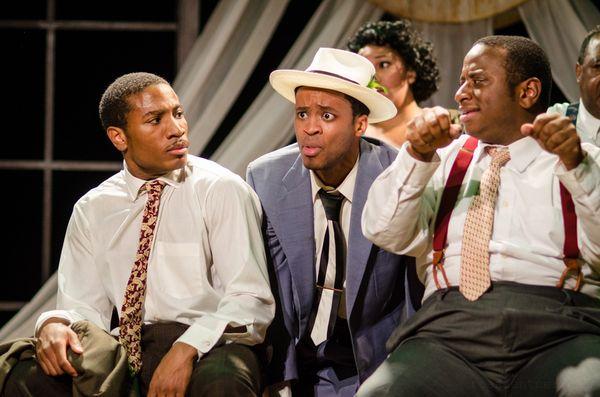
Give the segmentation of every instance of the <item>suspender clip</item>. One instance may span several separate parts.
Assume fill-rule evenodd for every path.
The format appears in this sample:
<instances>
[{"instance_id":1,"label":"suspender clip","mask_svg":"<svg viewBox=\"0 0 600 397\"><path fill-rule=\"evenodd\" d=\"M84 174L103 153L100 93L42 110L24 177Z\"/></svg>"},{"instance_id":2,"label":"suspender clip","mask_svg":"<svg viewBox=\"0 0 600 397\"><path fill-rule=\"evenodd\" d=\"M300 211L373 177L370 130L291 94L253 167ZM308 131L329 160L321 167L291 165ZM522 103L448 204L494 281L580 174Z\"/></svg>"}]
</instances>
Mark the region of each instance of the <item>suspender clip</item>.
<instances>
[{"instance_id":1,"label":"suspender clip","mask_svg":"<svg viewBox=\"0 0 600 397\"><path fill-rule=\"evenodd\" d=\"M565 257L563 259L565 266L565 268L557 284L557 288L563 288L566 280L571 272L576 278L576 283L574 291L579 291L583 282L583 275L581 271L581 265L577 259L578 258L569 258Z\"/></svg>"},{"instance_id":2,"label":"suspender clip","mask_svg":"<svg viewBox=\"0 0 600 397\"><path fill-rule=\"evenodd\" d=\"M450 287L449 281L448 281L444 267L444 250L434 250L433 253L432 271L435 284L438 290L442 289L441 285L439 282L437 273L438 269L442 274L444 281L446 285L446 289Z\"/></svg>"}]
</instances>

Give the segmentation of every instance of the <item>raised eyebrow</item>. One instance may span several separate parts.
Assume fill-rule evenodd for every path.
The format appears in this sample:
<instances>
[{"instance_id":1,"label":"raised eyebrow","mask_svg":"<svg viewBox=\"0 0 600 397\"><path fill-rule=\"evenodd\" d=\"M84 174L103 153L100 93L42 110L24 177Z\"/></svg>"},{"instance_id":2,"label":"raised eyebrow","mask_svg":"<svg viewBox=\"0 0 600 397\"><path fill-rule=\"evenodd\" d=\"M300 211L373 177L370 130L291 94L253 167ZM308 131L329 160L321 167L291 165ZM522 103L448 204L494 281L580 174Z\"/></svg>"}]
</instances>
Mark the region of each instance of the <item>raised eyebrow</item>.
<instances>
[{"instance_id":1,"label":"raised eyebrow","mask_svg":"<svg viewBox=\"0 0 600 397\"><path fill-rule=\"evenodd\" d=\"M319 109L324 112L333 113L334 113L337 111L333 108L328 106L319 106Z\"/></svg>"}]
</instances>

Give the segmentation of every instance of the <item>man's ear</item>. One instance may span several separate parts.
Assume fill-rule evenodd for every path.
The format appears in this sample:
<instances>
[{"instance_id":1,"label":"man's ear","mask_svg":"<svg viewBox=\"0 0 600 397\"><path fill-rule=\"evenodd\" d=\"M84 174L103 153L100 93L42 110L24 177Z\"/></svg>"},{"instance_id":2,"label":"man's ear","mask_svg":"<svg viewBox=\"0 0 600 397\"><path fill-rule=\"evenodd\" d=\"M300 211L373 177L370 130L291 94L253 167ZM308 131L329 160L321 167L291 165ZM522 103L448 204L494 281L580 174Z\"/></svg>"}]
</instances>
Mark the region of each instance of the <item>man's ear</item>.
<instances>
[{"instance_id":1,"label":"man's ear","mask_svg":"<svg viewBox=\"0 0 600 397\"><path fill-rule=\"evenodd\" d=\"M583 66L578 63L577 62L575 66L576 80L579 85L581 78L581 77L583 70Z\"/></svg>"},{"instance_id":2,"label":"man's ear","mask_svg":"<svg viewBox=\"0 0 600 397\"><path fill-rule=\"evenodd\" d=\"M127 150L127 145L128 145L126 133L123 128L117 127L112 126L107 128L106 132L108 137L117 150L123 153Z\"/></svg>"},{"instance_id":3,"label":"man's ear","mask_svg":"<svg viewBox=\"0 0 600 397\"><path fill-rule=\"evenodd\" d=\"M542 84L538 78L532 77L520 83L517 87L518 100L520 105L525 109L530 109L538 102L541 92Z\"/></svg>"},{"instance_id":4,"label":"man's ear","mask_svg":"<svg viewBox=\"0 0 600 397\"><path fill-rule=\"evenodd\" d=\"M355 128L355 136L360 137L364 134L368 126L368 116L364 114L356 117L355 118L354 124Z\"/></svg>"}]
</instances>

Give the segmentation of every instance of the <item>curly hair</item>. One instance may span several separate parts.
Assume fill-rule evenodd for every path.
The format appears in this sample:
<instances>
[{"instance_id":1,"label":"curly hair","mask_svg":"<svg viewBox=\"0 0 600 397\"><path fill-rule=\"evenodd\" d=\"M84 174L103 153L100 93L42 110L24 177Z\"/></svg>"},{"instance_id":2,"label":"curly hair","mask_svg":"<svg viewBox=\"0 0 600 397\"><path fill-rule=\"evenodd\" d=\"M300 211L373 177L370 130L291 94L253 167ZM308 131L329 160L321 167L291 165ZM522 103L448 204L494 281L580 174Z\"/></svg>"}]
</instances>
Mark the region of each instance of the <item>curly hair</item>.
<instances>
[{"instance_id":1,"label":"curly hair","mask_svg":"<svg viewBox=\"0 0 600 397\"><path fill-rule=\"evenodd\" d=\"M132 108L128 100L130 96L141 92L146 88L153 85L164 84L170 85L166 80L161 77L151 73L138 72L126 74L118 78L106 89L101 98L99 105L99 114L102 126L104 130L111 126L125 128L127 123L127 115Z\"/></svg>"},{"instance_id":2,"label":"curly hair","mask_svg":"<svg viewBox=\"0 0 600 397\"><path fill-rule=\"evenodd\" d=\"M387 46L395 51L400 57L408 69L416 73L416 80L411 86L412 94L417 102L424 101L437 91L439 80L439 72L433 52L433 45L421 37L418 31L414 29L410 21L403 19L393 21L387 21L369 22L363 25L348 42L347 46L351 51L356 52L367 45Z\"/></svg>"}]
</instances>

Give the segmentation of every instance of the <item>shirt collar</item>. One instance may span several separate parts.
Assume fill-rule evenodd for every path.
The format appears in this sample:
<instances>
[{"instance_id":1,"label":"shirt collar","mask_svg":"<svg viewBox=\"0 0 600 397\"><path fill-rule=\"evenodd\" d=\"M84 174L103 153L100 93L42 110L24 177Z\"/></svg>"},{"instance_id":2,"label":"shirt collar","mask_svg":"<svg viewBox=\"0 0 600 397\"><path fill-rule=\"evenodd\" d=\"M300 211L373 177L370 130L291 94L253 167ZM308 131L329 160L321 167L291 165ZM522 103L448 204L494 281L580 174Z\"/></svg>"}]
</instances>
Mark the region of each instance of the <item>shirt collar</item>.
<instances>
[{"instance_id":1,"label":"shirt collar","mask_svg":"<svg viewBox=\"0 0 600 397\"><path fill-rule=\"evenodd\" d=\"M543 150L537 142L532 137L524 137L512 143L507 146L510 153L510 160L506 163L506 167L511 168L521 173L525 171L528 166L532 163ZM485 158L487 155L484 149L488 146L498 146L496 145L491 145L480 141L474 153L474 158L475 162L478 162Z\"/></svg>"},{"instance_id":2,"label":"shirt collar","mask_svg":"<svg viewBox=\"0 0 600 397\"><path fill-rule=\"evenodd\" d=\"M578 112L577 116L578 120L578 125L581 121L584 130L588 132L591 136L592 140L595 140L599 130L600 126L600 119L595 118L585 107L582 100L580 99Z\"/></svg>"},{"instance_id":3,"label":"shirt collar","mask_svg":"<svg viewBox=\"0 0 600 397\"><path fill-rule=\"evenodd\" d=\"M318 192L321 188L329 192L338 192L343 195L345 199L352 203L354 187L356 179L359 159L361 155L359 155L353 167L339 186L335 189L331 190L331 188L325 185L316 174L313 170L310 170L311 183L312 197L313 203L315 203Z\"/></svg>"},{"instance_id":4,"label":"shirt collar","mask_svg":"<svg viewBox=\"0 0 600 397\"><path fill-rule=\"evenodd\" d=\"M124 179L128 193L132 201L135 201L139 195L141 187L149 181L138 178L131 174L125 161L123 161L124 173ZM162 181L175 188L179 187L191 169L192 165L188 162L183 168L172 171L155 179Z\"/></svg>"}]
</instances>

